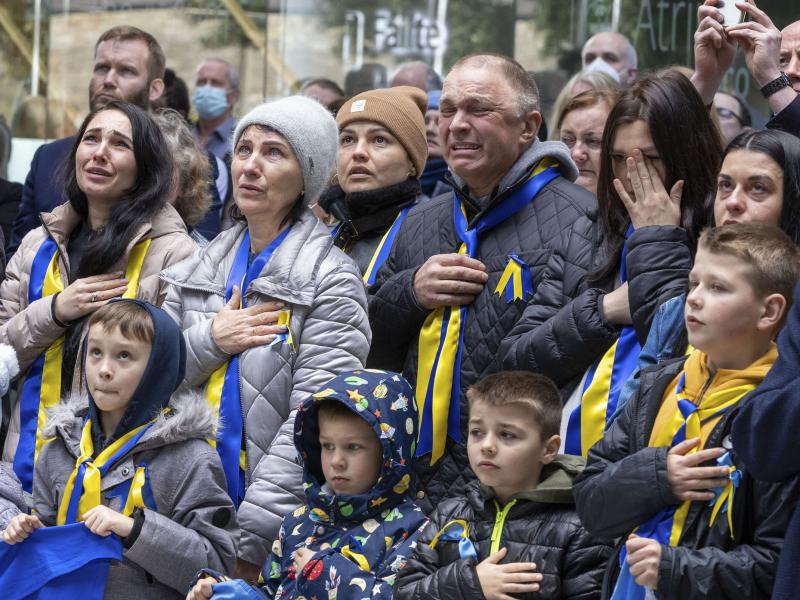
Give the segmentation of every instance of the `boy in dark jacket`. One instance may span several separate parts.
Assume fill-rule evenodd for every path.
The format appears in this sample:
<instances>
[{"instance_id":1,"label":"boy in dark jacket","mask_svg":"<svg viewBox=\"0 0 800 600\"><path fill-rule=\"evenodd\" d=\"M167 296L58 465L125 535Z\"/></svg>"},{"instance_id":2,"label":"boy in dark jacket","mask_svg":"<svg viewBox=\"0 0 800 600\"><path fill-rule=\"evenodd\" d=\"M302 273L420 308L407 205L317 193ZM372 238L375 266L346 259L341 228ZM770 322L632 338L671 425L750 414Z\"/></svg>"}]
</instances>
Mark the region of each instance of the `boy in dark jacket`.
<instances>
[{"instance_id":1,"label":"boy in dark jacket","mask_svg":"<svg viewBox=\"0 0 800 600\"><path fill-rule=\"evenodd\" d=\"M759 385L777 357L774 336L781 325L798 277L798 250L786 234L776 228L758 224L736 224L703 231L690 279L685 308L685 322L693 351L688 355L642 371L639 389L602 440L590 449L586 470L575 480L575 494L580 518L592 534L609 537L625 536L619 557L610 563L604 584L604 595L619 599L643 598L654 593L657 598L704 599L770 598L784 534L800 489L798 479L779 484L756 480L731 446L730 429L741 399Z\"/></svg>"},{"instance_id":2,"label":"boy in dark jacket","mask_svg":"<svg viewBox=\"0 0 800 600\"><path fill-rule=\"evenodd\" d=\"M344 600L368 598L380 600L391 600L396 576L415 546L417 537L427 520L408 494L417 431L418 415L410 385L399 374L373 370L361 370L340 374L307 400L296 413L294 443L303 460L307 503L285 518L263 573L265 585L258 591L241 580L227 580L217 574L199 580L187 600L217 597L261 600L265 597L279 599L311 598Z\"/></svg>"},{"instance_id":3,"label":"boy in dark jacket","mask_svg":"<svg viewBox=\"0 0 800 600\"><path fill-rule=\"evenodd\" d=\"M8 544L21 542L46 525L51 536L70 527L49 528L81 522L96 536L119 536L123 554L109 568L103 597L116 600L182 598L199 568L232 570L235 564L235 546L238 535L236 514L226 490L225 478L217 453L206 440L214 437L213 416L203 398L173 393L183 379L186 351L182 333L172 319L160 309L140 300L119 300L98 309L88 320L84 374L88 394L62 401L52 412L44 436L50 438L40 451L34 478L34 515L18 515L2 535ZM87 598L96 586L87 581ZM55 572L63 565L49 565ZM40 543L31 538L23 544Z\"/></svg>"},{"instance_id":4,"label":"boy in dark jacket","mask_svg":"<svg viewBox=\"0 0 800 600\"><path fill-rule=\"evenodd\" d=\"M397 599L487 598L588 599L599 597L603 571L612 547L591 538L581 525L575 511L571 488L573 479L583 466L583 458L557 455L562 404L558 389L545 376L519 371L506 371L487 376L467 391L470 409L467 447L470 465L479 480L467 485L465 496L445 500L436 509L421 536L414 554L398 578Z\"/></svg>"}]
</instances>

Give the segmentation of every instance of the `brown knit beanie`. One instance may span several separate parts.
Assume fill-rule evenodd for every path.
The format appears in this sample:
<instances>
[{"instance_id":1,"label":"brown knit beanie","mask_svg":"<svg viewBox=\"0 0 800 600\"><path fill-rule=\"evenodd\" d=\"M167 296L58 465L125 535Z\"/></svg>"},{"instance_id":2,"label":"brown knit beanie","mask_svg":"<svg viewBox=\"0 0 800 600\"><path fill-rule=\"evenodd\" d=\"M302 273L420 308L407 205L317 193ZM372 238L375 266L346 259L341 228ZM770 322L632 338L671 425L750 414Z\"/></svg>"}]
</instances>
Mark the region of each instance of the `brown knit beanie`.
<instances>
[{"instance_id":1,"label":"brown knit beanie","mask_svg":"<svg viewBox=\"0 0 800 600\"><path fill-rule=\"evenodd\" d=\"M424 116L427 109L427 95L422 89L409 86L399 86L397 87L371 90L358 94L346 102L337 113L336 123L340 131L350 123L358 121L368 121L378 123L393 135L405 148L415 169L417 178L421 177L427 158L427 146Z\"/></svg>"}]
</instances>

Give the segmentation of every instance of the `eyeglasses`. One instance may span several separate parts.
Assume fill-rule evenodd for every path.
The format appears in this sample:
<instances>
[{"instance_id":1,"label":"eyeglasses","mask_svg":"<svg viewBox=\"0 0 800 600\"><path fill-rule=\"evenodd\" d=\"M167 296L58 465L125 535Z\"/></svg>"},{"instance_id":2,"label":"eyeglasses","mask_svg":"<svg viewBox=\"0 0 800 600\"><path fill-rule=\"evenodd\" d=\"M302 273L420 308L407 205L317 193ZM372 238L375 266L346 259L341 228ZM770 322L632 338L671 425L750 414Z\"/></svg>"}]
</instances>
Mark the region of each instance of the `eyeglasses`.
<instances>
[{"instance_id":1,"label":"eyeglasses","mask_svg":"<svg viewBox=\"0 0 800 600\"><path fill-rule=\"evenodd\" d=\"M724 119L735 119L744 128L745 124L741 117L734 112L726 108L716 107L716 111L719 118Z\"/></svg>"}]
</instances>

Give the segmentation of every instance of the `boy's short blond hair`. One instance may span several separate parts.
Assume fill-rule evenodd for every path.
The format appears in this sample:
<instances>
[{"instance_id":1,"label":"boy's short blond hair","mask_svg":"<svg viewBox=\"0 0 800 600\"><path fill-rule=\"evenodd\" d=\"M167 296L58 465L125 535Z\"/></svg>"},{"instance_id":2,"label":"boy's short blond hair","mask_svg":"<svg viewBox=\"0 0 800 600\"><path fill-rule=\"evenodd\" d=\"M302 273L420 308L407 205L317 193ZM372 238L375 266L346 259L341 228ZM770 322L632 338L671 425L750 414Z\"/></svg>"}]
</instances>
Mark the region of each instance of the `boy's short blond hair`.
<instances>
[{"instance_id":1,"label":"boy's short blond hair","mask_svg":"<svg viewBox=\"0 0 800 600\"><path fill-rule=\"evenodd\" d=\"M522 371L503 371L486 376L468 389L466 394L470 407L476 402L483 402L496 407L514 404L530 408L532 420L539 426L542 439L545 440L559 434L563 404L558 388L548 377L534 373Z\"/></svg>"},{"instance_id":2,"label":"boy's short blond hair","mask_svg":"<svg viewBox=\"0 0 800 600\"><path fill-rule=\"evenodd\" d=\"M153 321L147 309L135 302L117 301L105 305L93 313L88 322L87 329L94 325L101 325L106 332L118 328L123 337L152 344L154 336L154 328Z\"/></svg>"},{"instance_id":3,"label":"boy's short blond hair","mask_svg":"<svg viewBox=\"0 0 800 600\"><path fill-rule=\"evenodd\" d=\"M792 303L794 289L800 275L800 253L797 247L785 232L774 226L758 223L739 223L704 229L699 239L698 247L714 254L728 255L736 258L748 267L747 279L757 297L763 298L776 293L781 295L787 300L787 306Z\"/></svg>"}]
</instances>

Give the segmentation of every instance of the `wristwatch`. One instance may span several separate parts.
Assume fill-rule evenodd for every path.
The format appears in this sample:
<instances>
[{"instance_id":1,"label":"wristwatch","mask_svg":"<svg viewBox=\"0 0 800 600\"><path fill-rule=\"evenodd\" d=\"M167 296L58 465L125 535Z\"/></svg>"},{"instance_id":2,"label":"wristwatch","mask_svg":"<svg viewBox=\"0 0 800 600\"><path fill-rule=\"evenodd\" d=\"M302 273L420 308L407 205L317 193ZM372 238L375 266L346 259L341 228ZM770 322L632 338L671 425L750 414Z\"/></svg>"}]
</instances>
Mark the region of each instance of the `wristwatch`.
<instances>
[{"instance_id":1,"label":"wristwatch","mask_svg":"<svg viewBox=\"0 0 800 600\"><path fill-rule=\"evenodd\" d=\"M781 72L779 77L771 81L761 88L761 94L766 98L768 98L785 87L790 87L792 83L788 76L783 72Z\"/></svg>"}]
</instances>

